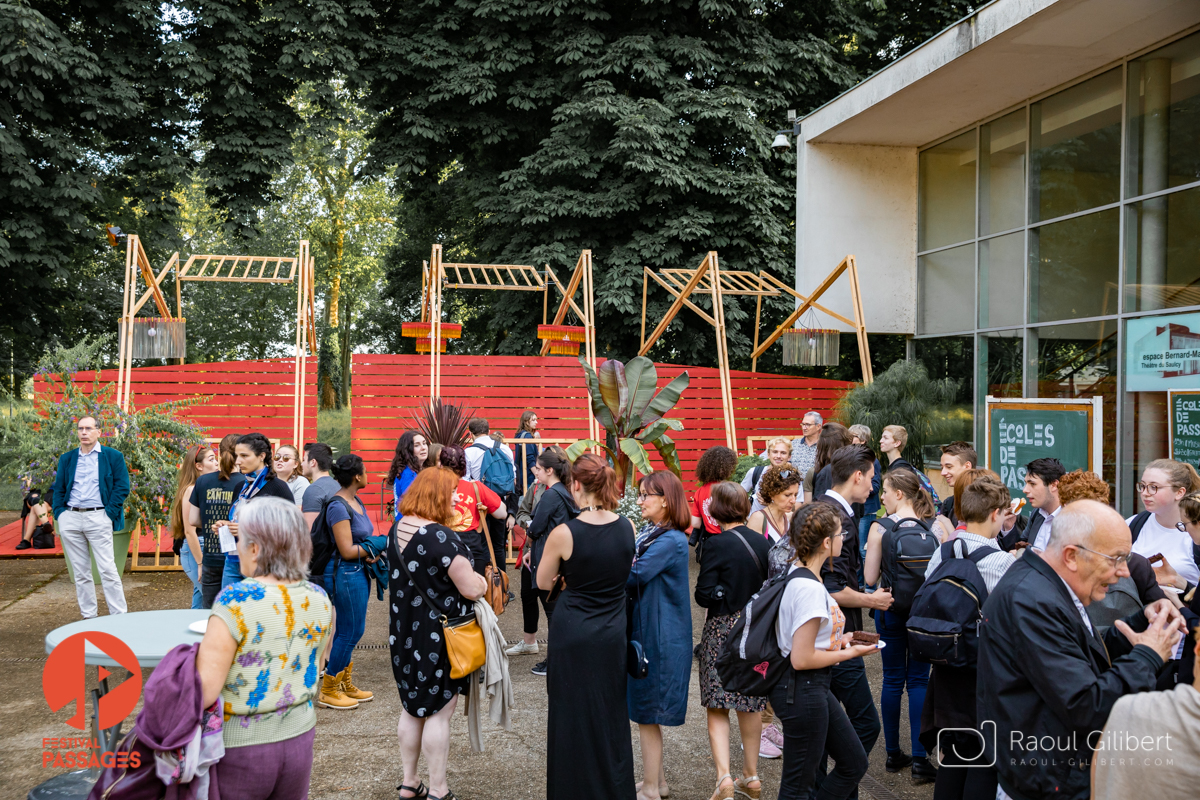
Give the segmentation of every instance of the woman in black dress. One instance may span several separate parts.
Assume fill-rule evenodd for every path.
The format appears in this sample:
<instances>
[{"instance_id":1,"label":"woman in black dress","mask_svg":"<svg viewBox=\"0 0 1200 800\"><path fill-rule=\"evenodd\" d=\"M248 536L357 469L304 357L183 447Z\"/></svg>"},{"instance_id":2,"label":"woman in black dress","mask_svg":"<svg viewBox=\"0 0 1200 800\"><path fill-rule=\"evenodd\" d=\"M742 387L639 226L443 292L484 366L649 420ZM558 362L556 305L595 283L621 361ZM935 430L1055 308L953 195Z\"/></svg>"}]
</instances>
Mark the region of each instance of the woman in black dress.
<instances>
[{"instance_id":1,"label":"woman in black dress","mask_svg":"<svg viewBox=\"0 0 1200 800\"><path fill-rule=\"evenodd\" d=\"M452 618L474 613L473 601L484 593L487 582L473 570L469 549L446 524L453 514L452 495L459 482L457 474L441 466L420 471L400 501L399 518L388 539L391 605L389 641L394 673L402 706L399 733L403 770L400 798L452 799L446 780L450 722L459 695L467 692L467 679L451 679L440 617ZM418 761L424 749L430 778L428 790L418 777Z\"/></svg>"},{"instance_id":2,"label":"woman in black dress","mask_svg":"<svg viewBox=\"0 0 1200 800\"><path fill-rule=\"evenodd\" d=\"M634 800L636 795L629 723L625 712L627 627L625 588L634 556L634 532L631 522L613 512L618 500L615 472L600 457L588 454L577 459L572 468L571 491L581 511L578 517L550 531L538 568L537 581L540 590L550 590L560 574L566 581L550 624L549 703L547 753L547 800Z\"/></svg>"}]
</instances>

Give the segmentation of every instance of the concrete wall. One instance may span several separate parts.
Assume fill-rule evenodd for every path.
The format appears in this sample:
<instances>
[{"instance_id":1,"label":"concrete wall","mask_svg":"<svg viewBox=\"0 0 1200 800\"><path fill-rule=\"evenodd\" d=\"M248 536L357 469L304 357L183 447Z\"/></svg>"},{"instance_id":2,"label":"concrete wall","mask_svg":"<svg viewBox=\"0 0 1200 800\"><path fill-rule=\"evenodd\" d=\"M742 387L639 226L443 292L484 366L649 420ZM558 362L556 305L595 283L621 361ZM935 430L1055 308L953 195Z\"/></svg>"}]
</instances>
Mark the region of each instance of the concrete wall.
<instances>
[{"instance_id":1,"label":"concrete wall","mask_svg":"<svg viewBox=\"0 0 1200 800\"><path fill-rule=\"evenodd\" d=\"M916 247L918 148L800 142L797 176L797 243L796 290L807 296L848 253L856 256L868 332L914 334L916 318ZM848 279L844 275L818 302L849 318L853 318ZM847 327L824 315L817 315L825 327Z\"/></svg>"}]
</instances>

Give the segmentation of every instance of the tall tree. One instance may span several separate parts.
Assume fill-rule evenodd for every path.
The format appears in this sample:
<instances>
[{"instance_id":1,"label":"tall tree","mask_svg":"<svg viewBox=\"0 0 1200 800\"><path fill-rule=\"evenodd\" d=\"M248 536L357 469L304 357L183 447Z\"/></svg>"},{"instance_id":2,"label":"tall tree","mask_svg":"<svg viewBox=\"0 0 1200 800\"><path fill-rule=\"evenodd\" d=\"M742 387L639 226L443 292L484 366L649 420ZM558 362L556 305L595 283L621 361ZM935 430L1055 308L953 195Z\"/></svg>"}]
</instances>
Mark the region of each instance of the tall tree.
<instances>
[{"instance_id":1,"label":"tall tree","mask_svg":"<svg viewBox=\"0 0 1200 800\"><path fill-rule=\"evenodd\" d=\"M518 0L442 1L381 7L370 58L363 57L358 75L378 116L375 153L380 164L397 165L404 184L404 206L432 205L462 213L456 219L428 220L421 242L410 228L404 262L390 265L390 297L398 310L420 285L418 251L428 252L429 241L447 239L465 260L571 267L582 248L594 250L600 351L627 357L637 349L641 268L695 267L706 250L718 250L725 268L766 269L787 279L792 275L794 154L775 155L769 147L789 108L807 109L849 85L856 78L828 31L865 35L869 30L854 1L801 4L696 0L589 0L568 4L529 3ZM533 352L538 299L513 293L483 292L463 302L489 324L468 326L466 346L501 352ZM712 361L712 331L686 311L666 334L657 356L702 364ZM753 311L733 306L725 313L733 352L747 352ZM671 298L659 289L651 293L650 316L661 314Z\"/></svg>"}]
</instances>

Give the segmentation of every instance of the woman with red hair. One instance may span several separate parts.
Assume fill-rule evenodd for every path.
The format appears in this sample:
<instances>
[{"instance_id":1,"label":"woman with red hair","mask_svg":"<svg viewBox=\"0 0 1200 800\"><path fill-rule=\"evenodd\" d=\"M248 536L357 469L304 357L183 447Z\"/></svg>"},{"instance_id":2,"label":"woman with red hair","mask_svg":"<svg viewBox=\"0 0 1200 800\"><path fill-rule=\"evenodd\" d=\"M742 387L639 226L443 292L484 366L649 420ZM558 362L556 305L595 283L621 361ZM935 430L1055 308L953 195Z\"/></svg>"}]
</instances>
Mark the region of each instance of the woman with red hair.
<instances>
[{"instance_id":1,"label":"woman with red hair","mask_svg":"<svg viewBox=\"0 0 1200 800\"><path fill-rule=\"evenodd\" d=\"M634 800L632 748L624 705L627 684L626 659L627 643L626 584L634 557L634 531L630 522L614 512L619 498L615 473L601 457L589 454L578 457L570 471L571 490L580 514L549 532L537 569L537 585L542 591L561 591L550 623L548 681L547 800Z\"/></svg>"}]
</instances>

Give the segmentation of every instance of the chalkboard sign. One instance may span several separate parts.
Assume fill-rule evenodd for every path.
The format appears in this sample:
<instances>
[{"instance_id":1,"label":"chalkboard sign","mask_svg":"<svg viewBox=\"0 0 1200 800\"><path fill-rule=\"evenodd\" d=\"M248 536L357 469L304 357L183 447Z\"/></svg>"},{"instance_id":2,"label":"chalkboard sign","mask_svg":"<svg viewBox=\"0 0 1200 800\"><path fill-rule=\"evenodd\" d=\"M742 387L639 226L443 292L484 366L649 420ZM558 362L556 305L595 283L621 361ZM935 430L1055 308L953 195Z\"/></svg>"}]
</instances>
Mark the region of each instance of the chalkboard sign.
<instances>
[{"instance_id":1,"label":"chalkboard sign","mask_svg":"<svg viewBox=\"0 0 1200 800\"><path fill-rule=\"evenodd\" d=\"M1169 433L1169 450L1170 458L1194 465L1200 464L1200 390L1170 390L1168 394L1168 406L1170 410Z\"/></svg>"},{"instance_id":2,"label":"chalkboard sign","mask_svg":"<svg viewBox=\"0 0 1200 800\"><path fill-rule=\"evenodd\" d=\"M1024 488L1025 465L1038 458L1051 457L1058 458L1068 472L1078 469L1092 471L1102 477L1102 442L1099 422L1102 418L1102 397L1076 400L1052 399L1001 399L988 396L986 406L987 431L985 457L988 468L998 473L1014 495Z\"/></svg>"}]
</instances>

